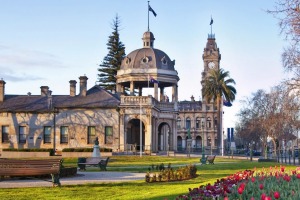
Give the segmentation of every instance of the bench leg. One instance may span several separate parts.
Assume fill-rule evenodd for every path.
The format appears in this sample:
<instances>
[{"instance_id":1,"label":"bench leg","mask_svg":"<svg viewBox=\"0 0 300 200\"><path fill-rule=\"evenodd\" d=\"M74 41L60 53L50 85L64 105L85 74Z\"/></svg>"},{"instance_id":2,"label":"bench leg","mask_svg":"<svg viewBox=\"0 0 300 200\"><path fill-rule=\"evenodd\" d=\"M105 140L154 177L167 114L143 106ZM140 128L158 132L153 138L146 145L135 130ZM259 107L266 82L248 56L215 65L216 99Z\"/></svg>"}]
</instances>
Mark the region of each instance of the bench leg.
<instances>
[{"instance_id":1,"label":"bench leg","mask_svg":"<svg viewBox=\"0 0 300 200\"><path fill-rule=\"evenodd\" d=\"M79 170L81 171L85 171L86 169L85 165L82 164L78 164Z\"/></svg>"},{"instance_id":2,"label":"bench leg","mask_svg":"<svg viewBox=\"0 0 300 200\"><path fill-rule=\"evenodd\" d=\"M51 174L53 187L58 186L60 187L61 186L59 174Z\"/></svg>"},{"instance_id":3,"label":"bench leg","mask_svg":"<svg viewBox=\"0 0 300 200\"><path fill-rule=\"evenodd\" d=\"M99 164L99 166L100 170L107 171L106 169L106 165Z\"/></svg>"}]
</instances>

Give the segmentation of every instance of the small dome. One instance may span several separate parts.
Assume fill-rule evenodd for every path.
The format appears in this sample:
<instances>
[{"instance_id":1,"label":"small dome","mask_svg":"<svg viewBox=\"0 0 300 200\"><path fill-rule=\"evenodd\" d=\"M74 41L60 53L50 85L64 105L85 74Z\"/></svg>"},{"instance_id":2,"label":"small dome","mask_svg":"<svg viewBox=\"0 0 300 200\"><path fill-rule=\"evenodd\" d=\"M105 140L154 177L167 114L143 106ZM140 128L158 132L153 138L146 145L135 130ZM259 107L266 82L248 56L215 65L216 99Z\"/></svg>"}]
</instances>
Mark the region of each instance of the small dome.
<instances>
[{"instance_id":1,"label":"small dome","mask_svg":"<svg viewBox=\"0 0 300 200\"><path fill-rule=\"evenodd\" d=\"M153 48L154 46L154 41L155 39L153 33L149 31L148 31L144 33L143 36L142 41L143 39L143 47L146 48Z\"/></svg>"},{"instance_id":2,"label":"small dome","mask_svg":"<svg viewBox=\"0 0 300 200\"><path fill-rule=\"evenodd\" d=\"M155 40L153 33L149 31L148 31L143 34L143 38L148 38L154 40Z\"/></svg>"}]
</instances>

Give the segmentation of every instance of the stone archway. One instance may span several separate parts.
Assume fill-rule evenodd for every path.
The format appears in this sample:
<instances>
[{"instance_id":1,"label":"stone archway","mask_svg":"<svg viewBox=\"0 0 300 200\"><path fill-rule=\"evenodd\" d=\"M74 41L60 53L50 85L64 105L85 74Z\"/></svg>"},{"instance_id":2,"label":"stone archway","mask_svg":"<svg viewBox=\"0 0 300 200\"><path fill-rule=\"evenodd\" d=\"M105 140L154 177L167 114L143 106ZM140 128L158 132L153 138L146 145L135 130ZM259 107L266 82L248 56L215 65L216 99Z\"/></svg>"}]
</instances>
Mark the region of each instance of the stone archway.
<instances>
[{"instance_id":1,"label":"stone archway","mask_svg":"<svg viewBox=\"0 0 300 200\"><path fill-rule=\"evenodd\" d=\"M127 126L126 137L126 143L129 147L129 149L136 150L140 150L141 145L143 148L142 149L143 151L145 148L145 126L143 122L142 123L142 131L140 128L141 123L140 119L132 119L128 122ZM140 140L142 136L142 145ZM134 148L136 149L131 149Z\"/></svg>"},{"instance_id":2,"label":"stone archway","mask_svg":"<svg viewBox=\"0 0 300 200\"><path fill-rule=\"evenodd\" d=\"M166 151L172 149L173 149L173 132L172 134L171 129L168 123L164 122L162 122L158 127L158 150L161 151Z\"/></svg>"}]
</instances>

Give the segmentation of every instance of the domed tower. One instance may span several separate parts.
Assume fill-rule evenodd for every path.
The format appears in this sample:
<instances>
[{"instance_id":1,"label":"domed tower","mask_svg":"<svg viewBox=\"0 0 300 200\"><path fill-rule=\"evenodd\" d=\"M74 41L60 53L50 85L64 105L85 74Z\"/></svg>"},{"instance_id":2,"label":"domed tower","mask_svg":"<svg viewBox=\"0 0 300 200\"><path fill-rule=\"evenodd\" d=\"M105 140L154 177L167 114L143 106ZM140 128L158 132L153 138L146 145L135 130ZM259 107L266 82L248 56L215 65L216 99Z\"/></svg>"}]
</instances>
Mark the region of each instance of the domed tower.
<instances>
[{"instance_id":1,"label":"domed tower","mask_svg":"<svg viewBox=\"0 0 300 200\"><path fill-rule=\"evenodd\" d=\"M135 94L135 90L139 90L138 96L143 96L142 91L143 88L154 88L154 93L153 95L156 100L161 101L165 101L164 92L165 87L172 87L173 89L171 102L177 102L177 84L179 80L178 73L174 68L175 60L172 61L166 53L158 49L154 49L154 41L155 39L153 33L148 31L143 34L143 48L135 50L128 54L122 62L120 69L117 73L117 92L120 94L125 94L126 88L128 88L130 93L128 94L133 96ZM160 88L160 95L158 95L158 88Z\"/></svg>"},{"instance_id":2,"label":"domed tower","mask_svg":"<svg viewBox=\"0 0 300 200\"><path fill-rule=\"evenodd\" d=\"M152 32L148 31L143 34L143 48L137 49L127 55L122 62L120 68L117 73L116 80L117 87L116 91L120 96L120 117L121 121L120 140L120 145L128 146L128 144L136 144L145 148L150 148L151 151L164 150L176 148L176 115L178 111L177 107L178 95L178 83L179 79L178 74L174 67L176 60L171 60L165 52L154 48L154 36ZM172 92L172 97L165 96L165 90L170 88ZM143 94L147 88L147 95ZM153 91L153 95L148 93Z\"/></svg>"}]
</instances>

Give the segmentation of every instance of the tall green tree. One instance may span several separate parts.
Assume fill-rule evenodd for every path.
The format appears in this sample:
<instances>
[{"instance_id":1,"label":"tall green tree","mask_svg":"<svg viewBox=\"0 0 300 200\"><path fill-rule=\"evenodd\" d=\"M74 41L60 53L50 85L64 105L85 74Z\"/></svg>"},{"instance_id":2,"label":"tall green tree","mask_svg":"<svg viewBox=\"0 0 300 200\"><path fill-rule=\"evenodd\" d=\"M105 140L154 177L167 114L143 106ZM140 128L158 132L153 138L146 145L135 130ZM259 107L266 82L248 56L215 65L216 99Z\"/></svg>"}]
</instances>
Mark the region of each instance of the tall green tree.
<instances>
[{"instance_id":1,"label":"tall green tree","mask_svg":"<svg viewBox=\"0 0 300 200\"><path fill-rule=\"evenodd\" d=\"M108 53L104 58L98 69L98 82L101 87L107 90L114 91L116 90L116 80L117 70L119 70L123 59L126 55L125 52L125 48L124 44L120 41L119 29L120 25L120 19L118 15L117 14L115 18L113 21L113 31L109 37L107 45Z\"/></svg>"},{"instance_id":2,"label":"tall green tree","mask_svg":"<svg viewBox=\"0 0 300 200\"><path fill-rule=\"evenodd\" d=\"M209 71L205 79L204 80L204 84L202 89L203 95L207 102L211 102L212 99L216 104L218 112L217 115L218 124L217 128L218 133L218 137L220 137L222 132L220 124L221 120L221 103L223 102L223 98L228 102L232 102L235 100L236 90L234 86L235 82L232 78L229 77L229 72L227 71L223 71L225 70L221 68L219 69L213 69ZM221 138L218 138L219 144L217 145L221 146L222 142Z\"/></svg>"}]
</instances>

